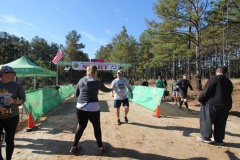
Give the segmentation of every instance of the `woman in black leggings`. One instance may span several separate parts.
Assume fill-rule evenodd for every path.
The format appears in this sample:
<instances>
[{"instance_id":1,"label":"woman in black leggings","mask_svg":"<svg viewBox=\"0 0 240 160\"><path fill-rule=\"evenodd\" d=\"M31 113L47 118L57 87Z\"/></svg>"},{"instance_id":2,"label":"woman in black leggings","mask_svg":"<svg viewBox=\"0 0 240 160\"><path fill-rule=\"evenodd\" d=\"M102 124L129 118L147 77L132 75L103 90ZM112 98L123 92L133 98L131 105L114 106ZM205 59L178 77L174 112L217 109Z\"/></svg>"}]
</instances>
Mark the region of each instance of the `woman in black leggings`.
<instances>
[{"instance_id":1,"label":"woman in black leggings","mask_svg":"<svg viewBox=\"0 0 240 160\"><path fill-rule=\"evenodd\" d=\"M74 142L74 146L78 146L78 143L87 125L89 119L89 121L93 124L95 139L96 137L98 147L101 147L103 145L102 142L101 132L100 119L100 111L92 112L88 112L80 109L76 109L77 116L79 124L76 131L76 134Z\"/></svg>"},{"instance_id":2,"label":"woman in black leggings","mask_svg":"<svg viewBox=\"0 0 240 160\"><path fill-rule=\"evenodd\" d=\"M87 67L87 72L86 76L81 79L78 83L76 91L76 95L78 99L76 107L77 107L76 112L78 120L78 126L76 131L73 145L70 150L70 153L75 154L77 154L80 150L81 149L78 145L80 139L87 125L88 121L89 121L93 124L95 139L96 137L98 147L97 154L97 155L101 155L103 153L107 150L107 147L103 145L102 140L101 128L100 123L100 108L98 102L98 94L99 90L103 91L104 92L111 92L112 90L113 89L106 88L103 83L97 80L97 68L98 67L90 65L92 66Z\"/></svg>"},{"instance_id":3,"label":"woman in black leggings","mask_svg":"<svg viewBox=\"0 0 240 160\"><path fill-rule=\"evenodd\" d=\"M19 120L19 116L15 116L15 117L4 119L0 119L0 133L4 132L3 131L3 127L5 131L6 150L6 159L9 160L10 160L14 150L14 138L17 126L18 126ZM4 159L3 158L1 155L0 160ZM1 154L1 149L0 152Z\"/></svg>"},{"instance_id":4,"label":"woman in black leggings","mask_svg":"<svg viewBox=\"0 0 240 160\"><path fill-rule=\"evenodd\" d=\"M0 78L1 76L0 84L0 133L2 133L4 128L5 133L6 149L6 160L11 160L12 155L14 150L14 138L15 134L19 121L19 105L23 104L26 98L22 85L13 81L16 75L15 71L11 67L7 66L3 66L0 71ZM0 150L0 160L2 160L3 159L1 149Z\"/></svg>"}]
</instances>

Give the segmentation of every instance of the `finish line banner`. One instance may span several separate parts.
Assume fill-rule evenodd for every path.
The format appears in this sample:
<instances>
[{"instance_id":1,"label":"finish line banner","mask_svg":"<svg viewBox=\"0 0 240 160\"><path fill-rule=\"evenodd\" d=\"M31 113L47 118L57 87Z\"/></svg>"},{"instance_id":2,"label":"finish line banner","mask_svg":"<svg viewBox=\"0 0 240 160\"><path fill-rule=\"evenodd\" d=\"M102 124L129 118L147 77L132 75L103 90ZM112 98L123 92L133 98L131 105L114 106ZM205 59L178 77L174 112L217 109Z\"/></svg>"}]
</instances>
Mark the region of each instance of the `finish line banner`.
<instances>
[{"instance_id":1,"label":"finish line banner","mask_svg":"<svg viewBox=\"0 0 240 160\"><path fill-rule=\"evenodd\" d=\"M166 89L161 88L157 88L141 86L131 86L131 87L133 91L133 99L130 99L131 101L136 103L152 111L154 111L158 105L160 105L163 94L165 90ZM128 92L128 98L130 98L130 92Z\"/></svg>"},{"instance_id":2,"label":"finish line banner","mask_svg":"<svg viewBox=\"0 0 240 160\"><path fill-rule=\"evenodd\" d=\"M101 63L97 62L74 62L73 60L72 64L72 68L75 70L86 70L88 66L92 65L96 65L98 69L99 70L118 70L118 64L116 63L103 63L99 62Z\"/></svg>"}]
</instances>

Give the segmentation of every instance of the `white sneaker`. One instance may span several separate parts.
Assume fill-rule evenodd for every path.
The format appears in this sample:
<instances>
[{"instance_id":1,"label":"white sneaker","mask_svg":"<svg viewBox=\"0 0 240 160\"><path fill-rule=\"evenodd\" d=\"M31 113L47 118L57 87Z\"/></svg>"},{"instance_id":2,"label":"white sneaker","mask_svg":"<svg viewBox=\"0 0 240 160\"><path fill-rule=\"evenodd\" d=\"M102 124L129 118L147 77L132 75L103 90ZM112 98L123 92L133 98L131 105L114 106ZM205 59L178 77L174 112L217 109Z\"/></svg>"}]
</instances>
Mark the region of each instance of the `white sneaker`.
<instances>
[{"instance_id":1,"label":"white sneaker","mask_svg":"<svg viewBox=\"0 0 240 160\"><path fill-rule=\"evenodd\" d=\"M208 143L208 144L212 142L211 139L205 139L201 137L197 137L196 140L200 142L207 143Z\"/></svg>"}]
</instances>

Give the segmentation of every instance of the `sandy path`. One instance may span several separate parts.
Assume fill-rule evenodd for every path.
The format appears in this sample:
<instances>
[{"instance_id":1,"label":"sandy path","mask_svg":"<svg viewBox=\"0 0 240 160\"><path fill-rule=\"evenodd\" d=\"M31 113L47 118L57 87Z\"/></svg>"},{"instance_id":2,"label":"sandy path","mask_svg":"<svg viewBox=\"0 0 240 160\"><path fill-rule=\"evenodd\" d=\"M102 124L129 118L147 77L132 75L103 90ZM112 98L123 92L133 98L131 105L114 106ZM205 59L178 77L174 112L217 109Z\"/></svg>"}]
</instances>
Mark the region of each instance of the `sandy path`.
<instances>
[{"instance_id":1,"label":"sandy path","mask_svg":"<svg viewBox=\"0 0 240 160\"><path fill-rule=\"evenodd\" d=\"M75 110L76 98L71 98L61 104L51 111L46 117L42 117L40 123L41 129L31 132L26 132L23 130L17 133L15 139L15 149L13 157L14 160L53 160L86 159L150 159L195 159L230 160L240 159L240 134L239 117L234 116L230 116L228 121L225 142L225 146L217 146L200 143L195 140L199 135L199 120L198 115L199 107L189 105L194 111L192 114L184 110L179 110L176 106L166 103L161 103L161 113L164 117L158 118L153 117L151 111L134 103L130 103L129 123L118 126L116 123L115 111L113 107L113 100L109 93L103 93L101 92L99 96L101 108L101 117L102 133L104 144L110 147L108 152L100 157L96 156L97 145L94 137L91 123L89 123L84 133L80 143L82 150L80 154L75 156L69 154L69 150L72 144L75 130L77 124ZM121 109L121 116L123 121L123 109ZM3 143L3 152L5 147Z\"/></svg>"}]
</instances>

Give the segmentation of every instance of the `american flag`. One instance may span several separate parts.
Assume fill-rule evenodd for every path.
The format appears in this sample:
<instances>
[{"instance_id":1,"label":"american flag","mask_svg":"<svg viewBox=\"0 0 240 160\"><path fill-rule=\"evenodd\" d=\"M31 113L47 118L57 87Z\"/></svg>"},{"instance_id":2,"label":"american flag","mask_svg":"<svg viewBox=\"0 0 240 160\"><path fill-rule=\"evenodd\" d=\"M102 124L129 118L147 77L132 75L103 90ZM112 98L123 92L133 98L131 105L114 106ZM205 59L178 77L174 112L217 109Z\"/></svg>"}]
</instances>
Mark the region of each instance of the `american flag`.
<instances>
[{"instance_id":1,"label":"american flag","mask_svg":"<svg viewBox=\"0 0 240 160\"><path fill-rule=\"evenodd\" d=\"M53 59L52 62L53 63L56 65L58 61L62 59L63 55L62 50L59 50L59 51Z\"/></svg>"}]
</instances>

